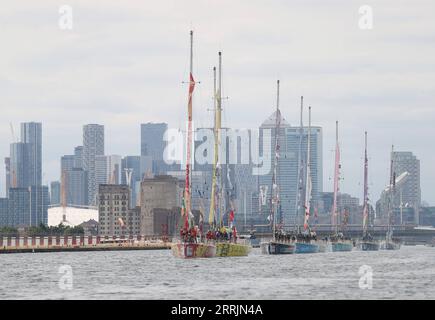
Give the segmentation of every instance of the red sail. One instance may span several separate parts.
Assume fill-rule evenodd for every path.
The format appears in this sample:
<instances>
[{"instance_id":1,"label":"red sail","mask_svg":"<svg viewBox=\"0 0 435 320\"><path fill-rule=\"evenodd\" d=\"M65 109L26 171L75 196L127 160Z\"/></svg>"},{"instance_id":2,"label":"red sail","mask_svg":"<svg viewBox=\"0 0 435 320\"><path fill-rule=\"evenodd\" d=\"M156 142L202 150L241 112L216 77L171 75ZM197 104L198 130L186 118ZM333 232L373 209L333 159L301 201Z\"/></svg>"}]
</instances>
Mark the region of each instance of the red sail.
<instances>
[{"instance_id":1,"label":"red sail","mask_svg":"<svg viewBox=\"0 0 435 320\"><path fill-rule=\"evenodd\" d=\"M189 89L188 104L188 119L187 142L187 151L186 168L185 191L184 197L185 199L185 207L184 211L185 223L185 227L188 228L189 226L189 215L191 211L190 200L190 171L191 153L192 131L192 99L195 86L195 82L192 73L190 73Z\"/></svg>"}]
</instances>

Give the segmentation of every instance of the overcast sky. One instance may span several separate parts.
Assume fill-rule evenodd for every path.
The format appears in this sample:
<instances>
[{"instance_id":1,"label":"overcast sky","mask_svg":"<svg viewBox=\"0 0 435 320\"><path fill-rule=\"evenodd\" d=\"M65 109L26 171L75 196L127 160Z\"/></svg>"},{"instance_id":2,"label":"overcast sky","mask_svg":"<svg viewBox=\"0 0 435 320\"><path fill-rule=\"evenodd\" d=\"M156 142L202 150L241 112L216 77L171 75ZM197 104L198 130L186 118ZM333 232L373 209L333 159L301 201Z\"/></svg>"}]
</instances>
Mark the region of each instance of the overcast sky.
<instances>
[{"instance_id":1,"label":"overcast sky","mask_svg":"<svg viewBox=\"0 0 435 320\"><path fill-rule=\"evenodd\" d=\"M281 79L281 103L283 116L293 125L298 125L299 97L304 94L306 103L313 106L313 124L324 128L324 190L332 190L333 157L335 120L340 122L343 176L342 191L362 198L364 130L369 132L370 197L375 201L388 180L389 154L393 142L397 151L412 151L421 161L422 199L435 206L435 125L435 2L431 0L404 1L396 0L369 1L335 0L274 1L245 0L103 1L46 0L32 1L15 0L1 3L0 12L0 158L8 156L12 137L9 126L11 121L18 136L20 121L43 121L43 182L48 183L59 178L59 156L72 153L74 146L82 145L82 125L88 123L104 123L106 132L106 154L140 154L140 122L167 122L173 127L184 125L187 88L182 82L187 79L190 29L195 30L195 75L199 81L194 102L194 116L198 125L209 124L212 116L208 110L212 105L212 66L217 63L217 51L223 50L224 95L229 97L224 103L224 125L239 128L256 128L273 112L275 97L275 80ZM59 6L67 4L73 9L73 30L62 30L59 26ZM373 30L359 29L359 8L362 4L373 7ZM0 169L0 195L5 195L4 165Z\"/></svg>"}]
</instances>

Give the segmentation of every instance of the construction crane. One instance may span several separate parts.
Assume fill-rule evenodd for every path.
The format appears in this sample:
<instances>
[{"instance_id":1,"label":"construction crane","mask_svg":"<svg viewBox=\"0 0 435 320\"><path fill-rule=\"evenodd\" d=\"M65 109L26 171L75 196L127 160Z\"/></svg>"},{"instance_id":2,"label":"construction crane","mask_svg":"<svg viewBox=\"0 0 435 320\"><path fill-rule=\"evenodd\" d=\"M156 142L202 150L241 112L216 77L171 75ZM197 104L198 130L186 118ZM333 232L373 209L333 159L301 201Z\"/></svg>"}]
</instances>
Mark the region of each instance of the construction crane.
<instances>
[{"instance_id":1,"label":"construction crane","mask_svg":"<svg viewBox=\"0 0 435 320\"><path fill-rule=\"evenodd\" d=\"M12 138L13 143L17 143L18 141L15 135L14 127L13 126L12 122L10 122L10 127Z\"/></svg>"}]
</instances>

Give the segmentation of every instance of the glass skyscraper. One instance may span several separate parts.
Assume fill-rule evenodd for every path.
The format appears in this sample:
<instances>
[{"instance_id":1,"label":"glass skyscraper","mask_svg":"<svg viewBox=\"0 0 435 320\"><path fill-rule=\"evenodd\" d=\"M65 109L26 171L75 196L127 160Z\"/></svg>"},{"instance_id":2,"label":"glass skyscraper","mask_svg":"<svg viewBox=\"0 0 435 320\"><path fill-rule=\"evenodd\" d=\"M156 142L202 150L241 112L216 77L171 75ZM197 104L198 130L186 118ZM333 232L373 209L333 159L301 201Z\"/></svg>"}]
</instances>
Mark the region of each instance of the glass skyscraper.
<instances>
[{"instance_id":1,"label":"glass skyscraper","mask_svg":"<svg viewBox=\"0 0 435 320\"><path fill-rule=\"evenodd\" d=\"M127 156L122 159L121 172L121 184L127 184L126 170L128 169L131 170L131 188L132 192L131 197L131 204L134 208L134 206L139 205L140 187L140 183L145 175L152 173L152 156Z\"/></svg>"},{"instance_id":2,"label":"glass skyscraper","mask_svg":"<svg viewBox=\"0 0 435 320\"><path fill-rule=\"evenodd\" d=\"M0 227L4 226L8 226L9 214L9 199L7 198L0 198Z\"/></svg>"},{"instance_id":3,"label":"glass skyscraper","mask_svg":"<svg viewBox=\"0 0 435 320\"><path fill-rule=\"evenodd\" d=\"M83 127L83 169L87 171L88 179L88 203L92 205L96 205L96 198L98 191L98 187L96 179L96 157L104 154L104 126L96 124L88 124Z\"/></svg>"},{"instance_id":4,"label":"glass skyscraper","mask_svg":"<svg viewBox=\"0 0 435 320\"><path fill-rule=\"evenodd\" d=\"M42 124L34 122L29 122L27 123L21 123L21 142L24 143L29 144L29 185L34 186L42 186Z\"/></svg>"},{"instance_id":5,"label":"glass skyscraper","mask_svg":"<svg viewBox=\"0 0 435 320\"><path fill-rule=\"evenodd\" d=\"M303 206L305 199L305 171L307 155L308 127L303 127L302 134L299 126L293 127L282 117L280 124L280 131L278 141L280 146L277 173L277 184L279 188L280 208L277 218L277 222L281 222L286 226L290 226L303 223ZM312 184L311 207L314 211L320 200L320 196L323 190L322 135L322 127L311 126L311 164L310 162ZM258 176L258 186L257 195L254 199L260 202L253 206L258 208L258 217L253 219L254 223L259 224L264 224L269 223L268 217L270 213L270 202L272 186L272 170L267 174ZM275 135L276 111L260 126L260 154L264 154L268 150L271 158L269 163L273 164L275 152L273 152ZM303 161L301 177L298 191L298 172L300 167L299 158ZM267 141L264 134L264 129L269 129L271 133L271 139ZM265 202L261 201L260 190L265 194ZM299 150L303 151L299 156Z\"/></svg>"},{"instance_id":6,"label":"glass skyscraper","mask_svg":"<svg viewBox=\"0 0 435 320\"><path fill-rule=\"evenodd\" d=\"M35 226L41 223L47 224L47 212L50 202L48 190L48 186L42 186L42 123L29 122L27 123L21 123L21 141L10 144L9 174L8 209L6 223L10 226Z\"/></svg>"},{"instance_id":7,"label":"glass skyscraper","mask_svg":"<svg viewBox=\"0 0 435 320\"><path fill-rule=\"evenodd\" d=\"M11 188L9 192L9 205L7 221L6 225L11 226L30 226L32 221L30 211L30 193L28 188Z\"/></svg>"},{"instance_id":8,"label":"glass skyscraper","mask_svg":"<svg viewBox=\"0 0 435 320\"><path fill-rule=\"evenodd\" d=\"M52 181L50 185L50 204L53 205L60 205L60 201L61 185L59 181Z\"/></svg>"},{"instance_id":9,"label":"glass skyscraper","mask_svg":"<svg viewBox=\"0 0 435 320\"><path fill-rule=\"evenodd\" d=\"M87 190L88 182L88 176L87 172L80 168L73 168L66 172L66 201L68 206L87 206L88 202L88 194Z\"/></svg>"},{"instance_id":10,"label":"glass skyscraper","mask_svg":"<svg viewBox=\"0 0 435 320\"><path fill-rule=\"evenodd\" d=\"M50 204L49 191L47 186L33 186L29 188L30 198L30 215L29 220L30 226L37 226L42 223L42 224L47 225L48 221L48 207Z\"/></svg>"},{"instance_id":11,"label":"glass skyscraper","mask_svg":"<svg viewBox=\"0 0 435 320\"><path fill-rule=\"evenodd\" d=\"M83 146L76 146L74 150L74 168L83 168Z\"/></svg>"},{"instance_id":12,"label":"glass skyscraper","mask_svg":"<svg viewBox=\"0 0 435 320\"><path fill-rule=\"evenodd\" d=\"M6 198L10 197L9 196L9 189L11 186L11 180L10 161L10 157L6 157L4 161L5 165L5 180L6 194Z\"/></svg>"},{"instance_id":13,"label":"glass skyscraper","mask_svg":"<svg viewBox=\"0 0 435 320\"><path fill-rule=\"evenodd\" d=\"M75 161L75 156L73 155L65 155L61 157L61 176L64 171L68 171L72 170L75 166L74 167Z\"/></svg>"},{"instance_id":14,"label":"glass skyscraper","mask_svg":"<svg viewBox=\"0 0 435 320\"><path fill-rule=\"evenodd\" d=\"M10 161L11 183L11 187L18 188L27 188L32 185L31 170L30 166L31 158L31 145L27 143L19 142L10 144Z\"/></svg>"},{"instance_id":15,"label":"glass skyscraper","mask_svg":"<svg viewBox=\"0 0 435 320\"><path fill-rule=\"evenodd\" d=\"M148 123L144 124L141 124L141 156L151 156L153 160L153 174L162 174L167 171L167 167L164 162L163 158L164 151L166 147L166 143L164 140L164 135L167 130L168 126L166 123Z\"/></svg>"}]
</instances>

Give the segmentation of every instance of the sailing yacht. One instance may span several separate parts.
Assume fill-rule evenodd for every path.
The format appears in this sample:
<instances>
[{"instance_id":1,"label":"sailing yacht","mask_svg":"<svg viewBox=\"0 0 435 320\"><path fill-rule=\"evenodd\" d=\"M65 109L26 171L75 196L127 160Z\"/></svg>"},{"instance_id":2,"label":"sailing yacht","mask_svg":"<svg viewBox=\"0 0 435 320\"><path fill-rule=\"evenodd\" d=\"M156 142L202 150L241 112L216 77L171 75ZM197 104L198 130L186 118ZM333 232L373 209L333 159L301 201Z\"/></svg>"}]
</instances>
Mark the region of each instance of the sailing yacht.
<instances>
[{"instance_id":1,"label":"sailing yacht","mask_svg":"<svg viewBox=\"0 0 435 320\"><path fill-rule=\"evenodd\" d=\"M171 249L172 252L175 257L184 258L205 258L214 257L216 254L216 246L211 243L203 243L200 229L194 225L193 215L191 211L191 174L190 170L192 142L192 102L195 85L195 81L193 75L193 31L190 31L190 68L189 81L188 104L188 120L187 141L186 164L185 175L186 173L185 186L183 195L181 215L183 222L183 226L180 231L180 240L172 244Z\"/></svg>"},{"instance_id":2,"label":"sailing yacht","mask_svg":"<svg viewBox=\"0 0 435 320\"><path fill-rule=\"evenodd\" d=\"M365 132L365 148L364 171L364 192L363 215L363 236L361 240L357 243L358 248L363 251L378 251L380 246L378 241L374 239L372 235L368 231L369 210L368 197L368 166L367 143L367 132Z\"/></svg>"},{"instance_id":3,"label":"sailing yacht","mask_svg":"<svg viewBox=\"0 0 435 320\"><path fill-rule=\"evenodd\" d=\"M300 233L300 229L298 225L295 246L295 253L315 253L319 252L319 248L322 251L326 250L326 247L321 244L317 241L315 232L312 231L309 225L312 182L310 166L311 166L311 107L309 107L309 121L308 130L307 153L306 167L305 194L305 203L304 207L305 211L304 220L304 231ZM301 129L301 135L302 133L302 127Z\"/></svg>"},{"instance_id":4,"label":"sailing yacht","mask_svg":"<svg viewBox=\"0 0 435 320\"><path fill-rule=\"evenodd\" d=\"M392 146L391 156L390 173L389 197L388 208L388 224L385 241L381 245L381 249L388 250L399 250L402 244L397 240L393 238L393 229L392 224L394 205L394 197L395 193L396 181L394 170L394 164L393 160L394 146Z\"/></svg>"},{"instance_id":5,"label":"sailing yacht","mask_svg":"<svg viewBox=\"0 0 435 320\"><path fill-rule=\"evenodd\" d=\"M336 121L336 137L335 158L334 181L334 188L333 203L332 214L334 218L335 232L330 238L331 251L335 252L352 251L353 247L353 244L351 240L345 238L343 232L339 229L338 208L337 201L339 188L340 174L340 167L341 169L340 160L340 151L338 133L338 121Z\"/></svg>"},{"instance_id":6,"label":"sailing yacht","mask_svg":"<svg viewBox=\"0 0 435 320\"><path fill-rule=\"evenodd\" d=\"M237 238L237 231L233 223L235 216L235 209L232 201L224 201L225 193L222 170L222 164L219 158L221 151L220 147L222 143L221 140L222 86L222 53L219 53L218 87L216 91L216 68L213 68L214 74L214 160L212 172L212 186L209 217L209 224L211 227L206 236L208 243L215 243L216 247L216 257L223 257L247 256L252 248L250 244L245 239ZM224 226L222 219L224 213L228 214L228 226ZM216 212L220 213L217 218Z\"/></svg>"},{"instance_id":7,"label":"sailing yacht","mask_svg":"<svg viewBox=\"0 0 435 320\"><path fill-rule=\"evenodd\" d=\"M277 171L280 148L279 142L279 138L281 119L281 115L279 107L279 97L280 81L277 79L277 101L275 125L274 149L275 153L272 171L272 190L270 202L270 212L269 219L271 223L273 237L271 241L263 242L259 245L263 254L269 254L273 255L278 254L294 254L296 246L289 236L285 234L281 227L277 228L277 215L280 207L279 202L279 186L277 182Z\"/></svg>"}]
</instances>

